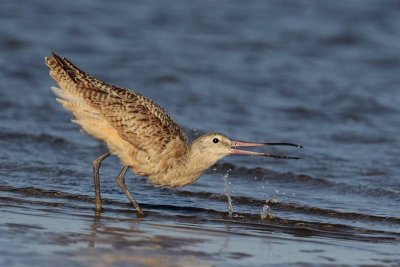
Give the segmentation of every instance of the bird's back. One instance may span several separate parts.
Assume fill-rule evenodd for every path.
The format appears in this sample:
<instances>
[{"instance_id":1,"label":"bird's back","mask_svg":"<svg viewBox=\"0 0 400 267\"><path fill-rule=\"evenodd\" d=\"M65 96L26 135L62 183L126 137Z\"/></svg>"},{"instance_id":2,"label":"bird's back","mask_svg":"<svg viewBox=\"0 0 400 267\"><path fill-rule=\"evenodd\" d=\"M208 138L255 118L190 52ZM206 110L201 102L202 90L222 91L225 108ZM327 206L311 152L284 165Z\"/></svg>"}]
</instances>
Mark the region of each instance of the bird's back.
<instances>
[{"instance_id":1,"label":"bird's back","mask_svg":"<svg viewBox=\"0 0 400 267\"><path fill-rule=\"evenodd\" d=\"M183 130L168 114L165 110L152 100L136 92L106 83L88 74L81 70L66 59L60 57L53 53L51 57L46 59L46 63L49 67L51 77L59 84L60 88L51 87L65 108L71 111L74 117L74 122L79 124L86 133L107 143L110 150L113 154L117 154L125 165L129 166L139 175L154 177L165 175L188 152L189 146L187 137Z\"/></svg>"}]
</instances>

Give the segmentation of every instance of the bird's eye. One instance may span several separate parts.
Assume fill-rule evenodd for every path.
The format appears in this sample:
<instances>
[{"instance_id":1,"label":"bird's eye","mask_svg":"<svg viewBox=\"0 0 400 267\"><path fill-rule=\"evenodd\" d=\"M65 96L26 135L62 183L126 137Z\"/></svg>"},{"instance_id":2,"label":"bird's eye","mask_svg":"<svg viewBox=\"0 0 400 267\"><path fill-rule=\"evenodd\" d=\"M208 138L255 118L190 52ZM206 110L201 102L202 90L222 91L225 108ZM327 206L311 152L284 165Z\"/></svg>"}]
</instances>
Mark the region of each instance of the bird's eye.
<instances>
[{"instance_id":1,"label":"bird's eye","mask_svg":"<svg viewBox=\"0 0 400 267\"><path fill-rule=\"evenodd\" d=\"M218 138L214 138L213 140L213 144L214 142L215 144L219 142L219 139Z\"/></svg>"}]
</instances>

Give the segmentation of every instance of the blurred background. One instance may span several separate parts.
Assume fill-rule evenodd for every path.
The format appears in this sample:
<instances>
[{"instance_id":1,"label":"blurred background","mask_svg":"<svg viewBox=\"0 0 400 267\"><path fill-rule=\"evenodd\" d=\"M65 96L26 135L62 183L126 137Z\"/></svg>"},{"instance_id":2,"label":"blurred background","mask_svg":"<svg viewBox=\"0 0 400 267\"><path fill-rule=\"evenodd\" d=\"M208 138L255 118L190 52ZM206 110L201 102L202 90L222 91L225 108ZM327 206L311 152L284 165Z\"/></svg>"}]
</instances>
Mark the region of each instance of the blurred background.
<instances>
[{"instance_id":1,"label":"blurred background","mask_svg":"<svg viewBox=\"0 0 400 267\"><path fill-rule=\"evenodd\" d=\"M0 210L0 247L2 264L54 264L106 264L123 265L129 263L161 265L211 265L318 264L355 264L400 265L398 253L399 240L400 170L399 144L400 114L400 3L396 1L200 1L60 1L38 0L34 1L3 1L0 10ZM157 188L131 173L127 174L127 186L148 214L147 219L139 220L114 180L122 167L116 157L105 160L100 171L105 212L95 217L93 199L92 161L107 150L103 144L79 132L79 127L70 122L71 116L56 100L50 89L55 83L49 76L44 60L52 51L67 58L83 70L107 82L134 90L155 100L184 128L191 140L208 131L218 131L235 140L266 142L290 142L303 145L304 149L282 148L266 148L261 151L302 157L297 161L233 156L223 159L191 186L175 190ZM224 177L233 202L233 217L228 216L227 197L224 190ZM273 213L274 219L262 220L262 212Z\"/></svg>"}]
</instances>

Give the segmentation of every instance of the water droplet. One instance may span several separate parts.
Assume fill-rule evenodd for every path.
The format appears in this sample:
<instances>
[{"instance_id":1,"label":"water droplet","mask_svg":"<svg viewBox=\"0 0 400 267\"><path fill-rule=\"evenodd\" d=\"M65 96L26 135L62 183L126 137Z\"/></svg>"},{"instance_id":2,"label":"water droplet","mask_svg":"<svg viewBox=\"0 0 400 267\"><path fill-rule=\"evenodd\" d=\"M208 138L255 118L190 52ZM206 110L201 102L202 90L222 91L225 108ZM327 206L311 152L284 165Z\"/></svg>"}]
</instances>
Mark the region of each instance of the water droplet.
<instances>
[{"instance_id":1,"label":"water droplet","mask_svg":"<svg viewBox=\"0 0 400 267\"><path fill-rule=\"evenodd\" d=\"M229 186L230 182L228 181L229 173L227 173L231 170L228 170L226 174L221 176L224 181L224 189L226 196L227 194L228 202L228 207L229 217L233 218L232 217L233 213L233 209L232 200L230 195Z\"/></svg>"},{"instance_id":2,"label":"water droplet","mask_svg":"<svg viewBox=\"0 0 400 267\"><path fill-rule=\"evenodd\" d=\"M263 207L263 208L260 215L261 215L261 219L263 220L268 219L272 219L274 216L272 209L266 204ZM268 203L268 200L265 202Z\"/></svg>"}]
</instances>

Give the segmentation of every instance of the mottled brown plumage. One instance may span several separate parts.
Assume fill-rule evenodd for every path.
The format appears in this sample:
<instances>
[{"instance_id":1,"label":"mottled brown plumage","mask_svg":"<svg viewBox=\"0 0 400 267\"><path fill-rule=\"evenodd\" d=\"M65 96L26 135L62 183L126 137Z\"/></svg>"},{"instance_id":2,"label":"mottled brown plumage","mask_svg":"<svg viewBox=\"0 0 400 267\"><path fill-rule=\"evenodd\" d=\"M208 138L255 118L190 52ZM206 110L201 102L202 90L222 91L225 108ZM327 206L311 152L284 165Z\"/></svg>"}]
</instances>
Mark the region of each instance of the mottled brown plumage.
<instances>
[{"instance_id":1,"label":"mottled brown plumage","mask_svg":"<svg viewBox=\"0 0 400 267\"><path fill-rule=\"evenodd\" d=\"M84 72L67 60L53 53L51 57L44 60L50 69L50 75L58 84L60 88L52 87L53 92L58 96L57 100L74 115L73 121L81 126L84 132L106 143L110 151L96 159L93 164L94 169L96 196L96 209L101 210L100 188L98 170L102 160L111 154L117 155L121 160L124 168L117 178L117 182L141 215L144 215L141 209L125 186L124 177L126 171L129 167L138 175L149 177L152 183L158 186L181 187L192 183L198 179L204 171L217 162L220 158L232 154L246 154L288 158L282 156L251 152L240 150L233 148L240 146L252 146L277 144L292 145L284 143L247 143L232 141L220 133L208 133L197 139L190 145L187 137L183 130L168 114L165 110L152 100L134 91L106 83Z\"/></svg>"}]
</instances>

